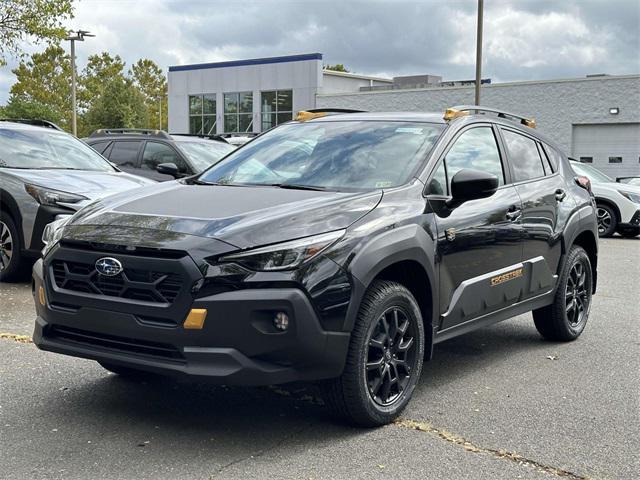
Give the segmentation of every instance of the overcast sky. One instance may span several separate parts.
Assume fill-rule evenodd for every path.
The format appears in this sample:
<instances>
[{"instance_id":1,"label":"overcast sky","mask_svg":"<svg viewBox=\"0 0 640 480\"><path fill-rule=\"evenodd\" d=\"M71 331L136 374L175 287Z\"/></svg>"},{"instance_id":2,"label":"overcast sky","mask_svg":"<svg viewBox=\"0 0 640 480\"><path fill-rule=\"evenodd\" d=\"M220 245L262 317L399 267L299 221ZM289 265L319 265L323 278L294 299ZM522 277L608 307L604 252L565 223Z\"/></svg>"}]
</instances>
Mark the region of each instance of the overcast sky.
<instances>
[{"instance_id":1,"label":"overcast sky","mask_svg":"<svg viewBox=\"0 0 640 480\"><path fill-rule=\"evenodd\" d=\"M473 78L475 57L476 0L357 1L353 0L260 1L136 0L81 0L76 3L75 17L67 26L89 30L97 36L77 46L79 69L84 65L87 55L103 51L121 55L129 65L143 56L152 59L164 68L176 65L314 52L323 53L326 64L342 63L357 73L386 76L426 73L440 75L449 80ZM485 0L483 77L490 77L495 82L505 81L576 77L592 73L627 74L640 73L640 1L634 0ZM16 63L11 61L8 66L0 68L0 104L5 102L14 79L10 70Z\"/></svg>"}]
</instances>

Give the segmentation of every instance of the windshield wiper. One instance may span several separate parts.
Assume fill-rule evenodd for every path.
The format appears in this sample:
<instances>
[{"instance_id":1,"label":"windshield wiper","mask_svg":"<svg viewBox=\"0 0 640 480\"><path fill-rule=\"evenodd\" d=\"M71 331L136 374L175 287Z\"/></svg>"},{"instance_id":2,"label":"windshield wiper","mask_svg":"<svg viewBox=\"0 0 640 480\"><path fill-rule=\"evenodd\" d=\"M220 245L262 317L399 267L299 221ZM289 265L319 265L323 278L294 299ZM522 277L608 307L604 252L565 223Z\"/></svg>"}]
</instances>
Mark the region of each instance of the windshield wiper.
<instances>
[{"instance_id":1,"label":"windshield wiper","mask_svg":"<svg viewBox=\"0 0 640 480\"><path fill-rule=\"evenodd\" d=\"M299 184L285 183L275 183L270 185L276 187L287 189L304 190L317 191L325 191L328 189L325 187Z\"/></svg>"}]
</instances>

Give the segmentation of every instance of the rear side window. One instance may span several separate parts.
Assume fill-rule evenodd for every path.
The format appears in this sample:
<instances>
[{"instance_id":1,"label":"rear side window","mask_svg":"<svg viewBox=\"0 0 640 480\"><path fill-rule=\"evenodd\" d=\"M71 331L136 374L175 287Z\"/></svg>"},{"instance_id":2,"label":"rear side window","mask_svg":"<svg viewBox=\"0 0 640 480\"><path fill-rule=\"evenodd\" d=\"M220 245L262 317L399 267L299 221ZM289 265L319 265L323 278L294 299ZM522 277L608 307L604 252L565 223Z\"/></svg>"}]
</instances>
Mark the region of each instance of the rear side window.
<instances>
[{"instance_id":1,"label":"rear side window","mask_svg":"<svg viewBox=\"0 0 640 480\"><path fill-rule=\"evenodd\" d=\"M551 162L548 156L543 147L540 143L537 144L539 151L539 153L543 161L543 164L546 175L551 175L555 170L551 163Z\"/></svg>"},{"instance_id":2,"label":"rear side window","mask_svg":"<svg viewBox=\"0 0 640 480\"><path fill-rule=\"evenodd\" d=\"M138 152L142 141L116 141L111 149L109 156L109 160L119 166L133 168L137 168L137 160Z\"/></svg>"},{"instance_id":3,"label":"rear side window","mask_svg":"<svg viewBox=\"0 0 640 480\"><path fill-rule=\"evenodd\" d=\"M508 154L509 160L513 170L514 178L515 182L523 181L543 177L545 173L541 158L535 141L530 138L508 130L502 130Z\"/></svg>"},{"instance_id":4,"label":"rear side window","mask_svg":"<svg viewBox=\"0 0 640 480\"><path fill-rule=\"evenodd\" d=\"M107 146L109 145L110 141L105 141L103 142L99 142L91 144L90 146L99 153L103 154Z\"/></svg>"}]
</instances>

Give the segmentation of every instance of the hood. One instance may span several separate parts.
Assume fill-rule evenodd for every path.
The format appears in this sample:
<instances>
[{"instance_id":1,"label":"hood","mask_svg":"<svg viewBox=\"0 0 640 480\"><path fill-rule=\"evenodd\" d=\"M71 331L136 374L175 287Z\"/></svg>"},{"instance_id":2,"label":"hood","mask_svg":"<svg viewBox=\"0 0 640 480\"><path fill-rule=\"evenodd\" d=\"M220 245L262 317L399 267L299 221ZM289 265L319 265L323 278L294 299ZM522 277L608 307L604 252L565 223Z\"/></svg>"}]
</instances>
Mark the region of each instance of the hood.
<instances>
[{"instance_id":1,"label":"hood","mask_svg":"<svg viewBox=\"0 0 640 480\"><path fill-rule=\"evenodd\" d=\"M626 191L636 194L640 194L640 186L622 183L616 182L600 182L598 183L592 183L592 189L596 190L600 188L609 189L607 190Z\"/></svg>"},{"instance_id":2,"label":"hood","mask_svg":"<svg viewBox=\"0 0 640 480\"><path fill-rule=\"evenodd\" d=\"M48 188L82 195L90 199L100 198L112 194L155 183L155 181L118 171L108 172L52 169L24 169L12 169L11 174L21 179L25 182Z\"/></svg>"},{"instance_id":3,"label":"hood","mask_svg":"<svg viewBox=\"0 0 640 480\"><path fill-rule=\"evenodd\" d=\"M96 203L82 210L75 216L70 225L82 225L132 227L185 234L218 239L239 248L247 248L279 242L346 228L375 208L382 196L382 191L351 193L283 189L275 187L249 187L198 185L188 185L181 182L165 182L133 192L117 195Z\"/></svg>"}]
</instances>

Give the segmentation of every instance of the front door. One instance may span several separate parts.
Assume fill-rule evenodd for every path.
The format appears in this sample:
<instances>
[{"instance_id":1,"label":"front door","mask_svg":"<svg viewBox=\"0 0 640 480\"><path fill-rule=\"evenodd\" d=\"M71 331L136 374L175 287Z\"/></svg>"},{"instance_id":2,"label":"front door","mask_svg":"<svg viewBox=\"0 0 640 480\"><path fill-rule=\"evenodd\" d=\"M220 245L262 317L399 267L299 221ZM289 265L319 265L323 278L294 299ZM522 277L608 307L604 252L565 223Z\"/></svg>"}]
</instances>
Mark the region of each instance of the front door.
<instances>
[{"instance_id":1,"label":"front door","mask_svg":"<svg viewBox=\"0 0 640 480\"><path fill-rule=\"evenodd\" d=\"M517 300L523 282L522 257L522 244L523 230L520 222L521 202L515 188L508 181L496 138L496 132L492 125L472 126L462 131L438 165L427 186L428 200L436 216L438 234L437 245L437 257L439 261L440 329L445 330L505 307ZM496 193L488 198L469 201L450 211L442 206L449 195L451 179L462 168L485 171L496 175L499 180L499 187Z\"/></svg>"}]
</instances>

